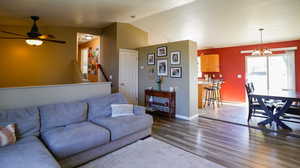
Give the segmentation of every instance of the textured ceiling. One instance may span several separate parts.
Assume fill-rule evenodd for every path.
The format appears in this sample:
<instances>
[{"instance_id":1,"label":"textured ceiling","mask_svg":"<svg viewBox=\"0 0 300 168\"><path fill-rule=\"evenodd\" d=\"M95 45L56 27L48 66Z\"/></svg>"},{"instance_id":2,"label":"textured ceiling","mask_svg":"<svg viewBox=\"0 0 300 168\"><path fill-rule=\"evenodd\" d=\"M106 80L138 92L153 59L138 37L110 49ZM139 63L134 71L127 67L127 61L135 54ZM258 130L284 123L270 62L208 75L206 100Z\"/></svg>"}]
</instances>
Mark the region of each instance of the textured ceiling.
<instances>
[{"instance_id":1,"label":"textured ceiling","mask_svg":"<svg viewBox=\"0 0 300 168\"><path fill-rule=\"evenodd\" d=\"M261 27L265 28L264 35L264 41L268 42L289 40L300 39L300 0L196 0L194 2L132 22L132 24L150 33L150 42L154 44L157 43L190 39L196 41L198 44L198 48L204 48L221 47L248 44L259 43L259 32L257 31L257 27Z\"/></svg>"},{"instance_id":2,"label":"textured ceiling","mask_svg":"<svg viewBox=\"0 0 300 168\"><path fill-rule=\"evenodd\" d=\"M300 0L21 0L0 0L0 25L31 25L30 15L37 15L41 17L39 25L56 26L93 27L103 27L112 22L125 22L130 23L148 32L150 37L151 44L189 39L197 42L199 48L220 47L254 43L259 42L259 34L256 27L261 27L265 28L264 35L264 41L268 42L277 41L300 39ZM130 18L133 14L137 18Z\"/></svg>"}]
</instances>

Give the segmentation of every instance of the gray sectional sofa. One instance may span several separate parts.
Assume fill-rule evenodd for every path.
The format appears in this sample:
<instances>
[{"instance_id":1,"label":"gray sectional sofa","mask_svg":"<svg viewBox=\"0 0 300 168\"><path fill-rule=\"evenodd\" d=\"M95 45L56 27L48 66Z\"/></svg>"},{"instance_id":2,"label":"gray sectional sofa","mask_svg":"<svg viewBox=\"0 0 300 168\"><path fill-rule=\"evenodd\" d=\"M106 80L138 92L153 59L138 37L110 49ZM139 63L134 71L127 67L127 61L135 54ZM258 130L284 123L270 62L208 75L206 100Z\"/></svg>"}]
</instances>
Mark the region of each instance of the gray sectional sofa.
<instances>
[{"instance_id":1,"label":"gray sectional sofa","mask_svg":"<svg viewBox=\"0 0 300 168\"><path fill-rule=\"evenodd\" d=\"M123 104L127 102L121 94L117 93L106 96L95 97L81 101L66 103L38 106L20 109L6 110L0 110L0 125L4 126L10 123L17 123L17 140L16 144L0 147L0 167L7 168L64 168L75 167L143 138L150 135L153 122L152 117L146 114L144 108L140 106L134 106L134 116L111 117L111 104Z\"/></svg>"}]
</instances>

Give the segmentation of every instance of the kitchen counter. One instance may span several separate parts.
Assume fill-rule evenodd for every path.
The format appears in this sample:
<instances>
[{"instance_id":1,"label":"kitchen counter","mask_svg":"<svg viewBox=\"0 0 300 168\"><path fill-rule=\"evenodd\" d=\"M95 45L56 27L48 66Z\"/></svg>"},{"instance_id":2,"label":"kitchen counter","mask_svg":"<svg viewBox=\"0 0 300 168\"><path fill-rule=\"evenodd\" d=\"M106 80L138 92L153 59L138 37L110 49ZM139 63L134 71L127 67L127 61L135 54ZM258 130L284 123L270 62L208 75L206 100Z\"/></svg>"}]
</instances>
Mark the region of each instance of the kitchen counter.
<instances>
[{"instance_id":1,"label":"kitchen counter","mask_svg":"<svg viewBox=\"0 0 300 168\"><path fill-rule=\"evenodd\" d=\"M212 81L200 80L199 79L198 84L208 85L206 84L212 84Z\"/></svg>"},{"instance_id":2,"label":"kitchen counter","mask_svg":"<svg viewBox=\"0 0 300 168\"><path fill-rule=\"evenodd\" d=\"M202 84L206 85L209 84L213 84L213 82L217 82L221 80L222 79L218 79L214 80L210 80L212 81L204 80L198 80L198 84Z\"/></svg>"}]
</instances>

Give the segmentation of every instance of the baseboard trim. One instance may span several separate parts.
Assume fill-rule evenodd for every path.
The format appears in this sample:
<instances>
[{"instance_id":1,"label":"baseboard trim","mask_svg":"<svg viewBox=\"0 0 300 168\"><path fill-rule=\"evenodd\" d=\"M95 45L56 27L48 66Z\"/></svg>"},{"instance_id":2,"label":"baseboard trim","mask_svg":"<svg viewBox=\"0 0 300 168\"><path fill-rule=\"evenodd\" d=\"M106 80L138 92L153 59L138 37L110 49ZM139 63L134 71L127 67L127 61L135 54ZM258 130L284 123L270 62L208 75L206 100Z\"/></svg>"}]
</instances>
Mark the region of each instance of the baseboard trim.
<instances>
[{"instance_id":1,"label":"baseboard trim","mask_svg":"<svg viewBox=\"0 0 300 168\"><path fill-rule=\"evenodd\" d=\"M191 120L198 117L199 115L200 114L196 114L196 115L189 117L181 115L176 115L175 117L179 119L186 120Z\"/></svg>"}]
</instances>

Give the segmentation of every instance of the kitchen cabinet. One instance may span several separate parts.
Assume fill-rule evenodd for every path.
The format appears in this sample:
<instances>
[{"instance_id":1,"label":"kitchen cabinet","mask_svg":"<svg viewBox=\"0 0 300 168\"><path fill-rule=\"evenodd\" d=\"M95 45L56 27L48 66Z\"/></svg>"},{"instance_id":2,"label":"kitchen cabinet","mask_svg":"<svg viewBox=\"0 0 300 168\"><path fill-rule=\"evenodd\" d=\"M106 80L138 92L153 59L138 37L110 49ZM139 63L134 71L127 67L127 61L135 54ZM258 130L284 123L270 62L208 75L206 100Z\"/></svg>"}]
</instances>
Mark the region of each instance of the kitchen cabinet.
<instances>
[{"instance_id":1,"label":"kitchen cabinet","mask_svg":"<svg viewBox=\"0 0 300 168\"><path fill-rule=\"evenodd\" d=\"M219 55L217 54L212 54L210 55L204 55L200 56L201 60L201 72L220 72L219 57Z\"/></svg>"}]
</instances>

